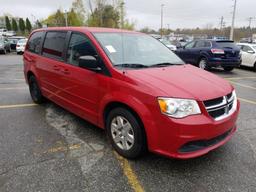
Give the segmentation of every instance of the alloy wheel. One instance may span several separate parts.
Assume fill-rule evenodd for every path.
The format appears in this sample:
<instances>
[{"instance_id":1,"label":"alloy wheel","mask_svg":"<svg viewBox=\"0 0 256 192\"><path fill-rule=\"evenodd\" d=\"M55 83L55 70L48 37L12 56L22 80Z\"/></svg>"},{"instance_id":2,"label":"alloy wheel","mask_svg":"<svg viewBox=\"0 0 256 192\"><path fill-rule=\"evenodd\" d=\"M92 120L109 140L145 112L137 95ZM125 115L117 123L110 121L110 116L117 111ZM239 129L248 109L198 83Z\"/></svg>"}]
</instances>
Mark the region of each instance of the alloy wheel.
<instances>
[{"instance_id":1,"label":"alloy wheel","mask_svg":"<svg viewBox=\"0 0 256 192\"><path fill-rule=\"evenodd\" d=\"M135 139L134 138L134 133L133 128L130 123L127 119L121 116L114 117L111 123L111 135L115 144L122 150L129 150L133 147Z\"/></svg>"}]
</instances>

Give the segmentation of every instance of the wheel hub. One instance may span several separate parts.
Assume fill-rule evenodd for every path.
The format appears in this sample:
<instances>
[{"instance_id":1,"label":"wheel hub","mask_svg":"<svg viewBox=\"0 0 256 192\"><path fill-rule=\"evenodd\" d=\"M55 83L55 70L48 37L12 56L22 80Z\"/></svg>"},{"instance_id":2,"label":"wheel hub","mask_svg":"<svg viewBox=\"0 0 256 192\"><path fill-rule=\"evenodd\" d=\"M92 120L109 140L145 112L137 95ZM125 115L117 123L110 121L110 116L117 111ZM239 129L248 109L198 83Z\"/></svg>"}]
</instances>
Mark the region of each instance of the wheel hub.
<instances>
[{"instance_id":1,"label":"wheel hub","mask_svg":"<svg viewBox=\"0 0 256 192\"><path fill-rule=\"evenodd\" d=\"M134 144L134 132L132 127L129 121L125 118L121 116L118 116L114 118L111 123L111 133L113 140L118 147L123 150L128 150L132 148Z\"/></svg>"}]
</instances>

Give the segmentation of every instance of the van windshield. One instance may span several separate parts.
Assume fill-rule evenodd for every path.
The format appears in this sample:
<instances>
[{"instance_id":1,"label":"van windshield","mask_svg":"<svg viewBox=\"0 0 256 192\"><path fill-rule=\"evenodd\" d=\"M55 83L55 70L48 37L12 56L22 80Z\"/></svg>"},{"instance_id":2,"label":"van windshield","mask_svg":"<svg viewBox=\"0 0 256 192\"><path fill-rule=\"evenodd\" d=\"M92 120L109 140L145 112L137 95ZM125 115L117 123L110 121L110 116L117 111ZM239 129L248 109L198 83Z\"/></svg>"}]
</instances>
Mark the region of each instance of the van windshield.
<instances>
[{"instance_id":1,"label":"van windshield","mask_svg":"<svg viewBox=\"0 0 256 192\"><path fill-rule=\"evenodd\" d=\"M131 33L94 33L94 35L112 62L114 66L118 66L129 67L133 66L142 67L154 67L166 65L175 65L184 64L184 62L177 56L165 46L160 42L152 37L147 35Z\"/></svg>"}]
</instances>

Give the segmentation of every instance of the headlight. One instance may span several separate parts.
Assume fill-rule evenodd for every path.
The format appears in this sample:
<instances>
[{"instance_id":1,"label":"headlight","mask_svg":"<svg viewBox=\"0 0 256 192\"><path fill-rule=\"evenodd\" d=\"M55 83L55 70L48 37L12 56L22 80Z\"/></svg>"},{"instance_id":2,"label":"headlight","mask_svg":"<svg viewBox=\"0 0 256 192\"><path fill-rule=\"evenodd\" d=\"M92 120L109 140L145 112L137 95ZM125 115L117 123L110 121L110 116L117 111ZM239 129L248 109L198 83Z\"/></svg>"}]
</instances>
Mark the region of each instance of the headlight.
<instances>
[{"instance_id":1,"label":"headlight","mask_svg":"<svg viewBox=\"0 0 256 192\"><path fill-rule=\"evenodd\" d=\"M0 47L3 47L3 44L0 43Z\"/></svg>"},{"instance_id":2,"label":"headlight","mask_svg":"<svg viewBox=\"0 0 256 192\"><path fill-rule=\"evenodd\" d=\"M192 115L201 114L201 111L197 102L198 101L186 99L167 98L158 98L158 102L162 113L175 118L183 118Z\"/></svg>"}]
</instances>

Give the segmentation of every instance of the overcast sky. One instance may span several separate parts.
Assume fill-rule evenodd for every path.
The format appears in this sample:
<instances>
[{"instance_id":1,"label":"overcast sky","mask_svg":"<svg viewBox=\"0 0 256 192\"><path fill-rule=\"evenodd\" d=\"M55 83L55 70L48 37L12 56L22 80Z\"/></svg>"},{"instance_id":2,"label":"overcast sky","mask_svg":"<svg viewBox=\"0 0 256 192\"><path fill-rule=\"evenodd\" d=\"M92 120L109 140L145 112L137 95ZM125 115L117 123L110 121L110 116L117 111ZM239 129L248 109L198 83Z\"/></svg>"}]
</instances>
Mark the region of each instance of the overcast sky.
<instances>
[{"instance_id":1,"label":"overcast sky","mask_svg":"<svg viewBox=\"0 0 256 192\"><path fill-rule=\"evenodd\" d=\"M164 25L166 28L169 23L170 28L180 28L203 27L210 24L216 27L219 26L221 16L223 16L227 26L231 24L233 0L125 0L126 5L127 17L136 22L136 28L139 29L147 26L156 29L160 28L160 5L165 3L164 12ZM58 8L67 9L71 6L72 0L39 0L41 1L33 0L0 0L0 14L9 13L18 17L29 17L32 21L36 18L43 19ZM238 0L236 26L248 26L249 22L248 17L256 17L256 0ZM251 25L256 27L256 20L254 20ZM84 0L84 1L87 6L88 0Z\"/></svg>"}]
</instances>

